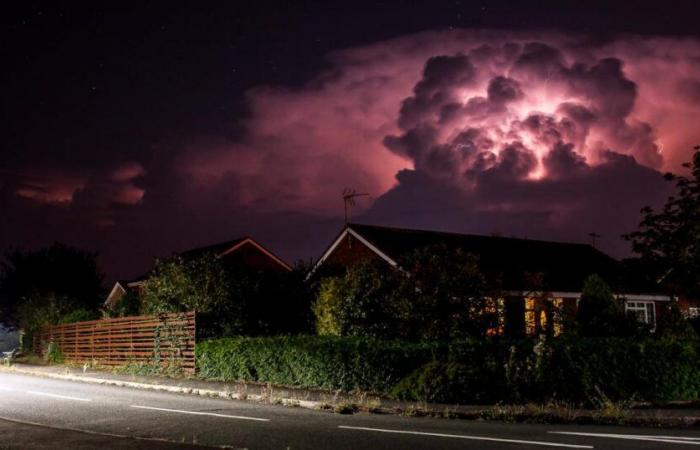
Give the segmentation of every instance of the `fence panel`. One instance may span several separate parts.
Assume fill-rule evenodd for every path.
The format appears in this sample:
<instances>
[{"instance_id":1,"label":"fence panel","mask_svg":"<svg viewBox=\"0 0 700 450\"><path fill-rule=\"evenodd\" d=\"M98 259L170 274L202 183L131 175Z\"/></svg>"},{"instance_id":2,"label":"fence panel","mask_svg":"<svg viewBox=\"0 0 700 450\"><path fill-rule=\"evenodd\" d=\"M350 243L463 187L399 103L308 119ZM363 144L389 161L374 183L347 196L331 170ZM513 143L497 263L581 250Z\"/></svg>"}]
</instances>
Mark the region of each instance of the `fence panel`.
<instances>
[{"instance_id":1,"label":"fence panel","mask_svg":"<svg viewBox=\"0 0 700 450\"><path fill-rule=\"evenodd\" d=\"M58 347L66 361L80 363L93 361L103 366L118 366L130 363L159 363L163 364L174 362L180 365L185 372L194 373L195 365L196 316L194 312L165 314L157 316L137 316L98 320L45 327L34 338L34 351L41 356L51 341Z\"/></svg>"}]
</instances>

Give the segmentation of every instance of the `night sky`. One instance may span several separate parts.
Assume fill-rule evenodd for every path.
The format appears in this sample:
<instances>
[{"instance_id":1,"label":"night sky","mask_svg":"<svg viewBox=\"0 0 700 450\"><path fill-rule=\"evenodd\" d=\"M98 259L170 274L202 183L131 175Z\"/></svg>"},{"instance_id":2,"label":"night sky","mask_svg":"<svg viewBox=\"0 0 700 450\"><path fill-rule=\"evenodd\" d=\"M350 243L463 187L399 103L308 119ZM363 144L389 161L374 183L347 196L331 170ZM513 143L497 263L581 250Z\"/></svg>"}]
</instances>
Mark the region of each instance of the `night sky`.
<instances>
[{"instance_id":1,"label":"night sky","mask_svg":"<svg viewBox=\"0 0 700 450\"><path fill-rule=\"evenodd\" d=\"M660 206L671 191L661 172L678 169L700 141L700 27L697 2L476 1L422 2L192 2L186 7L169 2L100 3L18 2L3 6L0 79L2 122L0 173L0 252L14 247L33 248L59 241L97 251L108 281L142 274L153 257L250 234L289 261L315 259L342 225L344 187L368 193L352 211L354 221L387 225L582 242L595 230L601 248L620 258L629 255L628 245L618 236L635 228L642 205Z\"/></svg>"}]
</instances>

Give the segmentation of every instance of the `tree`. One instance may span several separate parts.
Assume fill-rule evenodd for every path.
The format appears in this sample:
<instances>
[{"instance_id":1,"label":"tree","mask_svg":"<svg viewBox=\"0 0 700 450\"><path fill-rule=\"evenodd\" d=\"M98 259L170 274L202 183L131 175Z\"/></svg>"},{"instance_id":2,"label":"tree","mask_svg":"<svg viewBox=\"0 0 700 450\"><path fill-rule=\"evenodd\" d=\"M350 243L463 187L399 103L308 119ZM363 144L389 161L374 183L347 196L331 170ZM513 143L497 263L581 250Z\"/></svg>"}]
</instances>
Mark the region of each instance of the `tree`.
<instances>
[{"instance_id":1,"label":"tree","mask_svg":"<svg viewBox=\"0 0 700 450\"><path fill-rule=\"evenodd\" d=\"M660 212L655 212L651 207L646 207L641 210L643 217L638 230L625 235L644 264L657 275L674 294L697 298L700 294L700 146L696 146L691 162L682 165L690 170L689 176L667 173L664 178L676 184L677 194L668 198L667 202Z\"/></svg>"},{"instance_id":2,"label":"tree","mask_svg":"<svg viewBox=\"0 0 700 450\"><path fill-rule=\"evenodd\" d=\"M383 262L372 262L347 269L346 275L324 279L322 283L313 309L316 317L317 331L321 334L364 336L413 340L445 340L467 336L483 335L497 322L496 311L489 307L494 297L478 267L478 260L474 256L459 250L451 250L444 246L433 246L416 250L400 260L400 268L391 268Z\"/></svg>"},{"instance_id":3,"label":"tree","mask_svg":"<svg viewBox=\"0 0 700 450\"><path fill-rule=\"evenodd\" d=\"M490 329L497 325L498 317L495 303L500 295L498 290L489 285L480 270L477 257L460 249L450 249L444 245L436 245L418 249L401 260L401 266L409 275L402 280L408 285L404 292L414 293L411 303L410 328L415 330L420 338L430 340L443 340L468 336L483 336Z\"/></svg>"},{"instance_id":4,"label":"tree","mask_svg":"<svg viewBox=\"0 0 700 450\"><path fill-rule=\"evenodd\" d=\"M140 294L142 314L158 314L178 312L196 311L210 315L214 319L212 325L226 330L226 334L235 334L243 331L243 322L240 304L232 301L232 289L228 274L220 259L210 254L198 258L186 259L178 256L166 261L157 260L153 272L145 282Z\"/></svg>"},{"instance_id":5,"label":"tree","mask_svg":"<svg viewBox=\"0 0 700 450\"><path fill-rule=\"evenodd\" d=\"M676 301L667 304L657 323L656 333L657 337L684 340L697 340L698 336L690 321L685 317Z\"/></svg>"},{"instance_id":6,"label":"tree","mask_svg":"<svg viewBox=\"0 0 700 450\"><path fill-rule=\"evenodd\" d=\"M2 312L25 331L30 339L32 332L46 324L58 322L63 316L76 309L83 309L90 312L96 312L101 303L103 291L102 286L103 275L98 269L95 253L56 243L49 247L33 251L25 251L17 250L6 253L4 261L0 267L0 296Z\"/></svg>"},{"instance_id":7,"label":"tree","mask_svg":"<svg viewBox=\"0 0 700 450\"><path fill-rule=\"evenodd\" d=\"M627 336L635 333L640 328L635 318L627 315L625 311L623 301L615 298L607 283L599 276L594 274L588 277L584 284L576 315L576 320L579 334L584 336L604 337L609 336Z\"/></svg>"},{"instance_id":8,"label":"tree","mask_svg":"<svg viewBox=\"0 0 700 450\"><path fill-rule=\"evenodd\" d=\"M303 274L299 271L280 273L257 271L241 265L230 265L213 254L195 258L175 257L166 261L157 261L153 273L146 281L140 293L140 313L145 314L194 311L201 313L201 325L206 334L214 336L243 334L248 335L267 335L283 333L309 332L310 307L303 281ZM134 304L130 302L124 306L130 308Z\"/></svg>"},{"instance_id":9,"label":"tree","mask_svg":"<svg viewBox=\"0 0 700 450\"><path fill-rule=\"evenodd\" d=\"M388 267L382 262L370 262L348 269L344 277L326 277L321 283L316 301L313 306L316 319L316 328L318 333L324 335L349 336L362 336L382 338L405 338L405 317L403 317L409 297L402 282L403 275Z\"/></svg>"}]
</instances>

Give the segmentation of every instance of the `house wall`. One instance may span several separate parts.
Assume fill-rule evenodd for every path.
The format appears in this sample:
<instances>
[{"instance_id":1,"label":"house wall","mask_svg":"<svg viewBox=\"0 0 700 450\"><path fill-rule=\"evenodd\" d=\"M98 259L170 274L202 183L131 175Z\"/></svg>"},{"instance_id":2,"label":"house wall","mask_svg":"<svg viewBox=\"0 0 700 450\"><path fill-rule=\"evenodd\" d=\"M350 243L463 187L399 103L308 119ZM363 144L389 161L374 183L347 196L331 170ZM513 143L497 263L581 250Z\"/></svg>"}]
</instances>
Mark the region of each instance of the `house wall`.
<instances>
[{"instance_id":1,"label":"house wall","mask_svg":"<svg viewBox=\"0 0 700 450\"><path fill-rule=\"evenodd\" d=\"M224 256L224 260L229 264L237 265L241 264L259 271L287 272L288 270L259 249L259 248L248 242L232 252Z\"/></svg>"},{"instance_id":2,"label":"house wall","mask_svg":"<svg viewBox=\"0 0 700 450\"><path fill-rule=\"evenodd\" d=\"M332 253L325 260L324 265L331 267L337 266L344 267L353 267L365 262L373 261L382 259L377 254L349 233L348 233L336 247Z\"/></svg>"}]
</instances>

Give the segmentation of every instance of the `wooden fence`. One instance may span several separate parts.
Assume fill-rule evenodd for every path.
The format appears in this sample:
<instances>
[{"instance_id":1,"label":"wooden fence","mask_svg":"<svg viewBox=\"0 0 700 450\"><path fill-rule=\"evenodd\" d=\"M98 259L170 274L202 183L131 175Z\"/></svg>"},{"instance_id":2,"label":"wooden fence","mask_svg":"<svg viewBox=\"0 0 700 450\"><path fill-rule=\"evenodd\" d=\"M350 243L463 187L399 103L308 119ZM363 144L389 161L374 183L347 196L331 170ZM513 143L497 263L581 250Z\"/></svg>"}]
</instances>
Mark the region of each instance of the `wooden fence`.
<instances>
[{"instance_id":1,"label":"wooden fence","mask_svg":"<svg viewBox=\"0 0 700 450\"><path fill-rule=\"evenodd\" d=\"M47 349L49 343L53 342L60 350L61 354L66 361L82 363L91 362L107 366L118 366L134 363L165 364L172 363L177 364L184 372L195 373L195 357L194 353L196 334L196 321L194 312L148 316L137 316L80 322L71 324L51 326L42 329L34 338L34 348L36 353L40 355Z\"/></svg>"}]
</instances>

